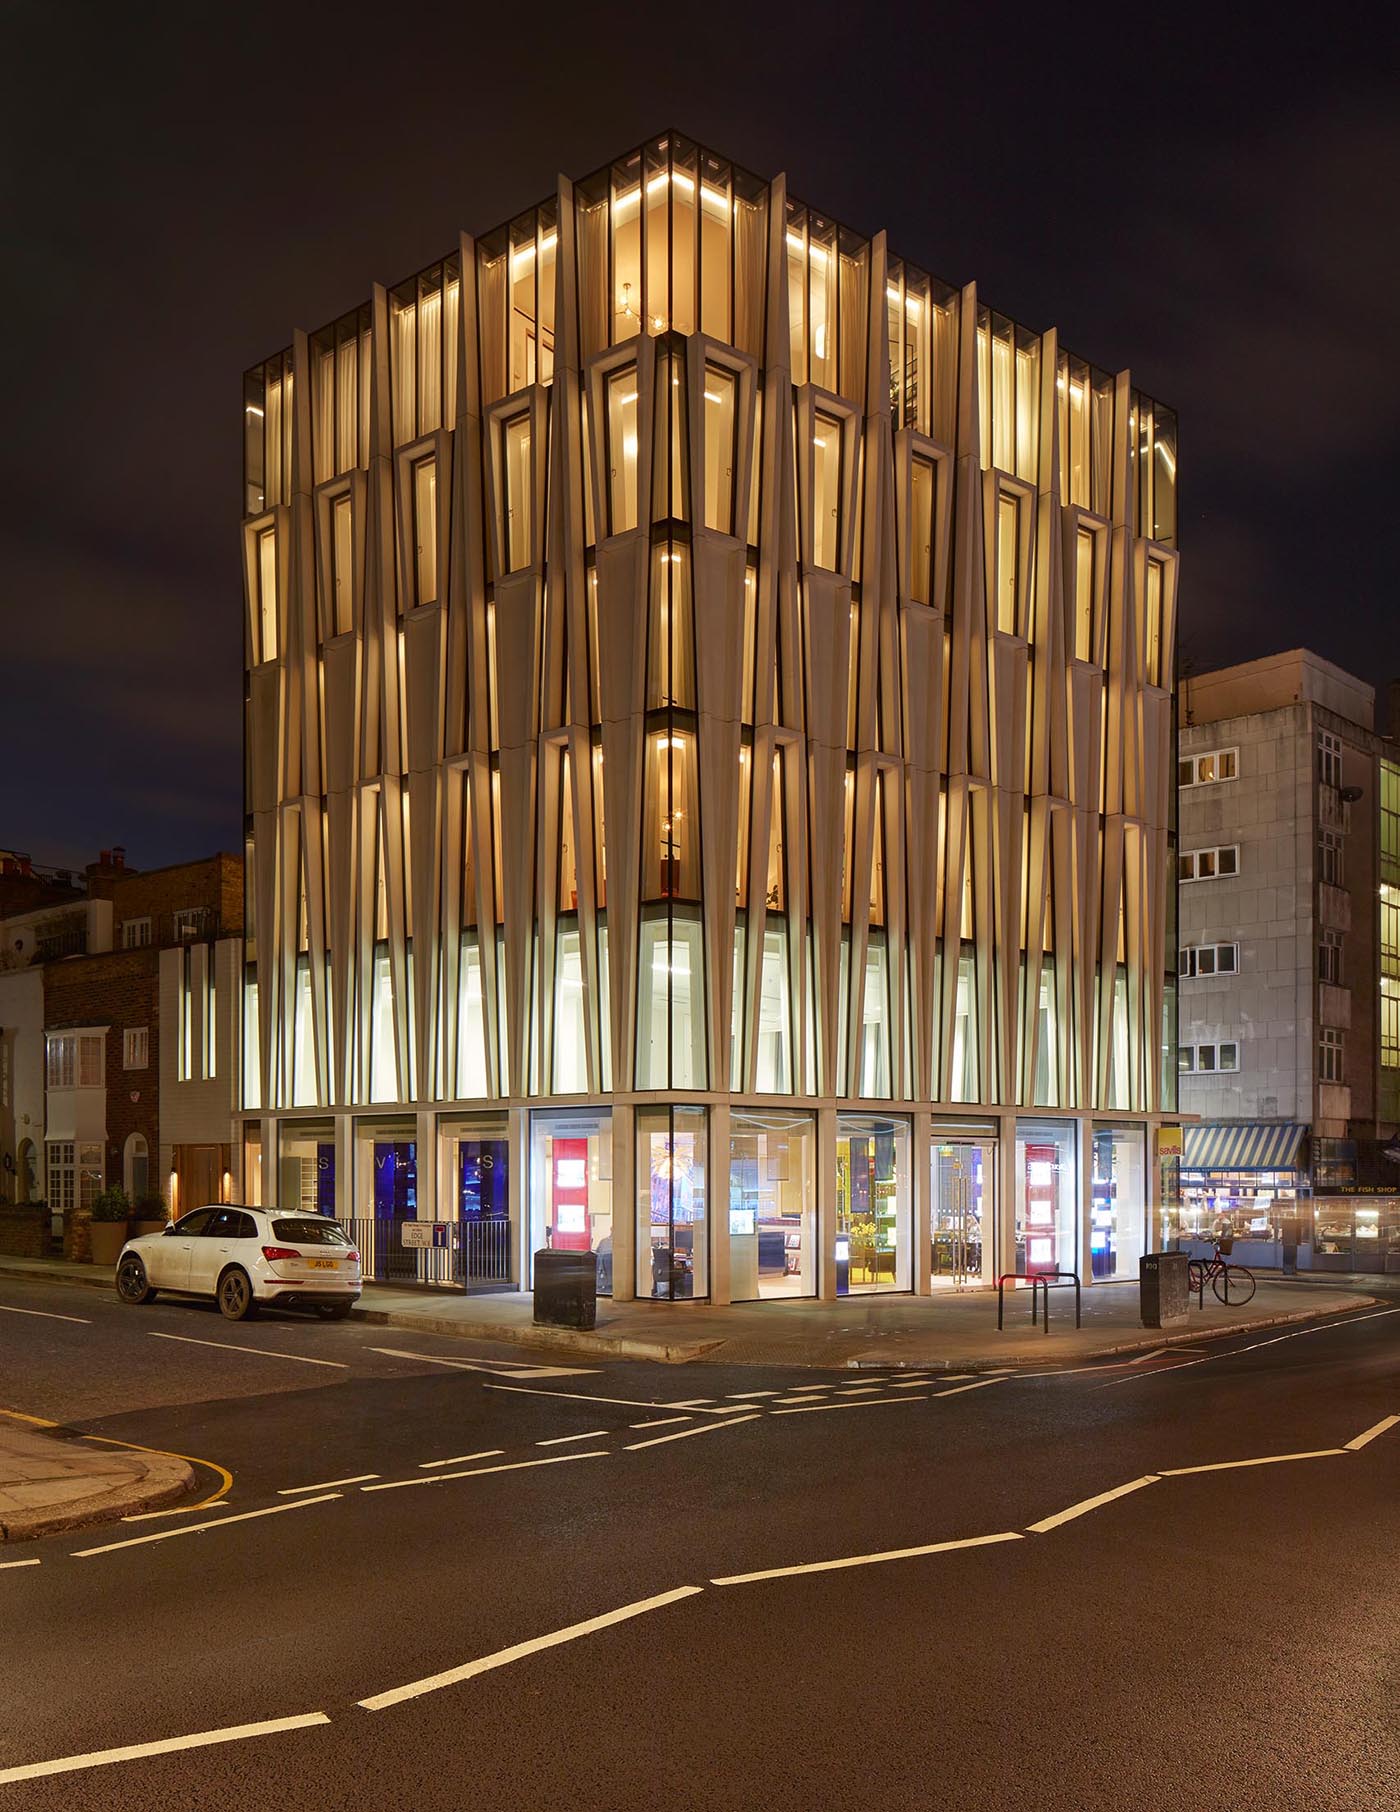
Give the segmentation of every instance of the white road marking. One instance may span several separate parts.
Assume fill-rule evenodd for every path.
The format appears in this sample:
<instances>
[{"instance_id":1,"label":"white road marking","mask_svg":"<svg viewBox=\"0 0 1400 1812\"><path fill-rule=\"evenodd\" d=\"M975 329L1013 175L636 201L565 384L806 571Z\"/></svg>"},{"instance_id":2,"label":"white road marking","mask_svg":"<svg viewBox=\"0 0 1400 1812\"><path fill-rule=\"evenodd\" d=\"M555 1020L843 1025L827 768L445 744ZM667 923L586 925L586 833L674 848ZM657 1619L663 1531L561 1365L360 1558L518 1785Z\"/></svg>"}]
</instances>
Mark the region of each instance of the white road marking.
<instances>
[{"instance_id":1,"label":"white road marking","mask_svg":"<svg viewBox=\"0 0 1400 1812\"><path fill-rule=\"evenodd\" d=\"M485 1450L464 1455L420 1463L420 1469L431 1469L460 1464L475 1460L499 1456L505 1450Z\"/></svg>"},{"instance_id":2,"label":"white road marking","mask_svg":"<svg viewBox=\"0 0 1400 1812\"><path fill-rule=\"evenodd\" d=\"M590 1452L564 1455L511 1463L500 1466L477 1468L458 1472L436 1473L426 1477L363 1485L360 1489L366 1493L416 1486L429 1486L448 1481L562 1463L596 1457L611 1457L607 1450L595 1450Z\"/></svg>"},{"instance_id":3,"label":"white road marking","mask_svg":"<svg viewBox=\"0 0 1400 1812\"><path fill-rule=\"evenodd\" d=\"M532 1654L591 1634L616 1624L664 1607L702 1591L703 1587L685 1586L647 1599L622 1606L615 1610L513 1646L449 1670L376 1695L359 1702L365 1710L377 1711L461 1682L524 1658Z\"/></svg>"},{"instance_id":4,"label":"white road marking","mask_svg":"<svg viewBox=\"0 0 1400 1812\"><path fill-rule=\"evenodd\" d=\"M690 1420L689 1416L682 1415L641 1422L629 1425L630 1429L643 1429L673 1425Z\"/></svg>"},{"instance_id":5,"label":"white road marking","mask_svg":"<svg viewBox=\"0 0 1400 1812\"><path fill-rule=\"evenodd\" d=\"M196 1733L189 1735L70 1756L43 1762L0 1769L0 1784L43 1777L180 1751L226 1743L329 1723L330 1719L323 1711Z\"/></svg>"},{"instance_id":6,"label":"white road marking","mask_svg":"<svg viewBox=\"0 0 1400 1812\"><path fill-rule=\"evenodd\" d=\"M378 1478L379 1474L361 1474L297 1487L279 1488L277 1495L293 1496L308 1492L331 1490L337 1487L360 1483Z\"/></svg>"},{"instance_id":7,"label":"white road marking","mask_svg":"<svg viewBox=\"0 0 1400 1812\"><path fill-rule=\"evenodd\" d=\"M192 1344L251 1355L311 1364L336 1369L351 1369L345 1362L331 1361L269 1349L251 1348L231 1343L217 1342L151 1331L150 1337L187 1344Z\"/></svg>"},{"instance_id":8,"label":"white road marking","mask_svg":"<svg viewBox=\"0 0 1400 1812\"><path fill-rule=\"evenodd\" d=\"M1028 1532L1045 1533L1154 1482L1159 1482L1161 1475L1152 1473L1074 1504L1065 1509L1028 1526Z\"/></svg>"},{"instance_id":9,"label":"white road marking","mask_svg":"<svg viewBox=\"0 0 1400 1812\"><path fill-rule=\"evenodd\" d=\"M924 1396L905 1395L901 1397L868 1398L859 1403L852 1402L834 1403L808 1403L799 1407L777 1408L770 1411L773 1416L821 1412L880 1406L891 1404L904 1404L927 1400Z\"/></svg>"},{"instance_id":10,"label":"white road marking","mask_svg":"<svg viewBox=\"0 0 1400 1812\"><path fill-rule=\"evenodd\" d=\"M1135 1372L1106 1384L1093 1387L1096 1391L1151 1379L1212 1361L1228 1355L1214 1354L1200 1358L1184 1360L1168 1366L1161 1366L1150 1372ZM1109 1369L1105 1368L1087 1368L1088 1369Z\"/></svg>"},{"instance_id":11,"label":"white road marking","mask_svg":"<svg viewBox=\"0 0 1400 1812\"><path fill-rule=\"evenodd\" d=\"M1004 1374L994 1377L986 1377L972 1383L959 1385L950 1390L942 1390L932 1394L936 1397L948 1397L983 1388L1006 1381L1009 1375Z\"/></svg>"},{"instance_id":12,"label":"white road marking","mask_svg":"<svg viewBox=\"0 0 1400 1812\"><path fill-rule=\"evenodd\" d=\"M743 1574L711 1579L710 1584L717 1586L730 1586L770 1579L844 1569L963 1549L967 1549L1024 1539L1020 1531L1012 1531L936 1543L833 1560L760 1570Z\"/></svg>"},{"instance_id":13,"label":"white road marking","mask_svg":"<svg viewBox=\"0 0 1400 1812\"><path fill-rule=\"evenodd\" d=\"M777 1396L781 1394L779 1391L771 1389L764 1389L745 1392L727 1393L727 1400L743 1399L744 1400Z\"/></svg>"},{"instance_id":14,"label":"white road marking","mask_svg":"<svg viewBox=\"0 0 1400 1812\"><path fill-rule=\"evenodd\" d=\"M874 1384L837 1387L836 1394L844 1395L865 1394L882 1390L888 1388L887 1380L880 1383Z\"/></svg>"},{"instance_id":15,"label":"white road marking","mask_svg":"<svg viewBox=\"0 0 1400 1812\"><path fill-rule=\"evenodd\" d=\"M627 1444L625 1451L634 1451L683 1438L708 1432L716 1432L726 1428L757 1419L760 1412L756 1411L749 1415L730 1415L726 1421L698 1425L681 1430L674 1434L654 1437L639 1443Z\"/></svg>"},{"instance_id":16,"label":"white road marking","mask_svg":"<svg viewBox=\"0 0 1400 1812\"><path fill-rule=\"evenodd\" d=\"M0 1570L4 1570L16 1568L33 1566L41 1564L41 1559L36 1557L25 1559L0 1562Z\"/></svg>"},{"instance_id":17,"label":"white road marking","mask_svg":"<svg viewBox=\"0 0 1400 1812\"><path fill-rule=\"evenodd\" d=\"M122 1523L134 1523L190 1514L196 1511L226 1508L226 1500L216 1499L177 1509L162 1510L121 1517Z\"/></svg>"},{"instance_id":18,"label":"white road marking","mask_svg":"<svg viewBox=\"0 0 1400 1812\"><path fill-rule=\"evenodd\" d=\"M1154 1372L1137 1374L1096 1388L1101 1389L1124 1383L1137 1381L1140 1377L1157 1377L1172 1371L1237 1356L1291 1339L1332 1331L1372 1319L1399 1314L1400 1309L1385 1309L1364 1314L1348 1316L1344 1319L1325 1321L1243 1346L1233 1346L1222 1352L1212 1353L1200 1358L1183 1360L1172 1366L1163 1366ZM1212 1339L1224 1339L1233 1337L1222 1333ZM1075 1369L1110 1369L1107 1367L1087 1367Z\"/></svg>"},{"instance_id":19,"label":"white road marking","mask_svg":"<svg viewBox=\"0 0 1400 1812\"><path fill-rule=\"evenodd\" d=\"M1142 1354L1127 1362L1131 1365L1139 1365L1169 1353L1170 1349L1166 1347L1161 1347Z\"/></svg>"},{"instance_id":20,"label":"white road marking","mask_svg":"<svg viewBox=\"0 0 1400 1812\"><path fill-rule=\"evenodd\" d=\"M659 1403L654 1401L625 1399L594 1394L530 1388L524 1386L493 1383L486 1385L486 1389L543 1397L555 1397L576 1400L612 1404L624 1407L640 1407L648 1409L679 1407L673 1403ZM719 1407L715 1408L698 1408L693 1413L727 1416L732 1413L728 1408Z\"/></svg>"},{"instance_id":21,"label":"white road marking","mask_svg":"<svg viewBox=\"0 0 1400 1812\"><path fill-rule=\"evenodd\" d=\"M370 1347L370 1351L386 1356L444 1366L454 1369L482 1372L493 1376L529 1379L594 1375L599 1368L587 1368L540 1366L520 1366L507 1362L467 1360L404 1350Z\"/></svg>"},{"instance_id":22,"label":"white road marking","mask_svg":"<svg viewBox=\"0 0 1400 1812\"><path fill-rule=\"evenodd\" d=\"M1164 1477L1184 1476L1221 1470L1241 1469L1271 1464L1305 1460L1320 1457L1330 1457L1346 1452L1344 1447L1309 1451L1179 1468L1161 1468L1159 1476Z\"/></svg>"},{"instance_id":23,"label":"white road marking","mask_svg":"<svg viewBox=\"0 0 1400 1812\"><path fill-rule=\"evenodd\" d=\"M1389 1415L1358 1436L1344 1444L1346 1451L1358 1451L1390 1428L1400 1423L1400 1415Z\"/></svg>"},{"instance_id":24,"label":"white road marking","mask_svg":"<svg viewBox=\"0 0 1400 1812\"><path fill-rule=\"evenodd\" d=\"M611 1430L596 1430L545 1439L536 1442L537 1446L545 1447L587 1439L606 1438Z\"/></svg>"},{"instance_id":25,"label":"white road marking","mask_svg":"<svg viewBox=\"0 0 1400 1812\"><path fill-rule=\"evenodd\" d=\"M90 1319L73 1316L16 1307L9 1305L0 1305L0 1312L12 1313L87 1325L91 1325Z\"/></svg>"},{"instance_id":26,"label":"white road marking","mask_svg":"<svg viewBox=\"0 0 1400 1812\"><path fill-rule=\"evenodd\" d=\"M297 1510L338 1498L340 1493L330 1493L323 1496L302 1499L283 1505L245 1512L203 1523L166 1530L74 1552L73 1558L83 1558L209 1530L226 1528L239 1522Z\"/></svg>"},{"instance_id":27,"label":"white road marking","mask_svg":"<svg viewBox=\"0 0 1400 1812\"><path fill-rule=\"evenodd\" d=\"M704 1398L677 1401L664 1404L663 1407L679 1409L696 1409L714 1403L716 1399Z\"/></svg>"}]
</instances>

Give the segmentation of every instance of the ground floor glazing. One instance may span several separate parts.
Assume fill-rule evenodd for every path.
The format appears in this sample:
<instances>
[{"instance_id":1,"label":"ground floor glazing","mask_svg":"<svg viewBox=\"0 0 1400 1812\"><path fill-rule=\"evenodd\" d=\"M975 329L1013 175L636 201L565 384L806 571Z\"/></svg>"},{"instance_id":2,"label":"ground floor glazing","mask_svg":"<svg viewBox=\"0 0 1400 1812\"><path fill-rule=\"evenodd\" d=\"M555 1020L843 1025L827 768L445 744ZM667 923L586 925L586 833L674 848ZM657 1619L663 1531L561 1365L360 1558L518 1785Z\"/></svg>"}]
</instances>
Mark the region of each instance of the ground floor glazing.
<instances>
[{"instance_id":1,"label":"ground floor glazing","mask_svg":"<svg viewBox=\"0 0 1400 1812\"><path fill-rule=\"evenodd\" d=\"M1085 1282L1137 1277L1139 1256L1158 1242L1166 1163L1151 1162L1157 1130L1145 1120L991 1113L981 1118L849 1108L617 1100L594 1106L496 1108L480 1112L410 1109L313 1117L294 1114L248 1118L243 1125L242 1199L336 1216L353 1232L370 1277L483 1291L529 1289L535 1252L548 1248L595 1253L600 1293L625 1298L735 1302L991 1287L1001 1274L1074 1273Z\"/></svg>"}]
</instances>

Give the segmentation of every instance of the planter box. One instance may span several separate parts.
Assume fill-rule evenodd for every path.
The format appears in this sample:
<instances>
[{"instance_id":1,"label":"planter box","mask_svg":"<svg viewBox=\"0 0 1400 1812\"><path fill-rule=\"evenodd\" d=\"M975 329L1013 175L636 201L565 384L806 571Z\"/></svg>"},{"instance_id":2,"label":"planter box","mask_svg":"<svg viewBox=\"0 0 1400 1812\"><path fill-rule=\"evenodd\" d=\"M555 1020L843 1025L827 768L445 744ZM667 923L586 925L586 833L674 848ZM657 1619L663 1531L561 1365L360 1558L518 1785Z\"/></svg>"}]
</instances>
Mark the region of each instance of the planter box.
<instances>
[{"instance_id":1,"label":"planter box","mask_svg":"<svg viewBox=\"0 0 1400 1812\"><path fill-rule=\"evenodd\" d=\"M158 1218L143 1218L135 1219L129 1222L129 1237L135 1238L147 1235L160 1234L168 1223L165 1217Z\"/></svg>"},{"instance_id":2,"label":"planter box","mask_svg":"<svg viewBox=\"0 0 1400 1812\"><path fill-rule=\"evenodd\" d=\"M125 1221L113 1222L92 1221L90 1225L90 1240L91 1260L95 1265L112 1268L127 1238L127 1226Z\"/></svg>"}]
</instances>

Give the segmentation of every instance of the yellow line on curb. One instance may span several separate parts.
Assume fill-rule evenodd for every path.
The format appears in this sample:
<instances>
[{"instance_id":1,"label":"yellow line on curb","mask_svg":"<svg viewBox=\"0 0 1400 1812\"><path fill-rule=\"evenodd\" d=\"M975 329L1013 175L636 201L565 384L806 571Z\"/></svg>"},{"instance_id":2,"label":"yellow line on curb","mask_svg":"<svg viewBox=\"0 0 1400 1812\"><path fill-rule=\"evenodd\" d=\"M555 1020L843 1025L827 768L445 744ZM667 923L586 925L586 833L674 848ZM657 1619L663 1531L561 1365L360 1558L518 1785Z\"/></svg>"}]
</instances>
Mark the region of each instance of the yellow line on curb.
<instances>
[{"instance_id":1,"label":"yellow line on curb","mask_svg":"<svg viewBox=\"0 0 1400 1812\"><path fill-rule=\"evenodd\" d=\"M61 1426L57 1422L7 1409L0 1409L0 1414L10 1418L40 1427L51 1428Z\"/></svg>"},{"instance_id":2,"label":"yellow line on curb","mask_svg":"<svg viewBox=\"0 0 1400 1812\"><path fill-rule=\"evenodd\" d=\"M217 1463L196 1457L146 1446L114 1438L84 1433L82 1439L120 1446L132 1450L180 1459L190 1464L203 1466L218 1474L222 1482L218 1490L209 1497L188 1507L195 1510L208 1507L221 1498L233 1487L233 1476L230 1471Z\"/></svg>"}]
</instances>

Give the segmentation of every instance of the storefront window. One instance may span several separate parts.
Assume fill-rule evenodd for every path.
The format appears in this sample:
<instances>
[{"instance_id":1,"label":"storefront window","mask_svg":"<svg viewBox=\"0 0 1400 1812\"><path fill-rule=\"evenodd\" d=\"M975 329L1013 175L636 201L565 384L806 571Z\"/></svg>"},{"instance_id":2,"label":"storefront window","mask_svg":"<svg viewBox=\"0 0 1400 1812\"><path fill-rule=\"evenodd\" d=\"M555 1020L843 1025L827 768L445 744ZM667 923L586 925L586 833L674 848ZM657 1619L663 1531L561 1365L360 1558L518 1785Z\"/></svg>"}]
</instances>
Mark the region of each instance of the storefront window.
<instances>
[{"instance_id":1,"label":"storefront window","mask_svg":"<svg viewBox=\"0 0 1400 1812\"><path fill-rule=\"evenodd\" d=\"M245 1124L243 1131L243 1179L242 1200L245 1205L255 1207L263 1205L263 1174L261 1129L257 1122Z\"/></svg>"},{"instance_id":2,"label":"storefront window","mask_svg":"<svg viewBox=\"0 0 1400 1812\"><path fill-rule=\"evenodd\" d=\"M1146 1130L1139 1126L1099 1126L1094 1129L1090 1237L1092 1274L1096 1280L1117 1277L1136 1277L1145 1247L1147 1216Z\"/></svg>"},{"instance_id":3,"label":"storefront window","mask_svg":"<svg viewBox=\"0 0 1400 1812\"><path fill-rule=\"evenodd\" d=\"M708 1295L706 1207L706 1112L703 1108L669 1107L637 1111L637 1295L676 1300Z\"/></svg>"},{"instance_id":4,"label":"storefront window","mask_svg":"<svg viewBox=\"0 0 1400 1812\"><path fill-rule=\"evenodd\" d=\"M595 1252L598 1258L598 1293L610 1296L613 1286L611 1119L607 1112L566 1112L533 1114L531 1122L531 1248Z\"/></svg>"},{"instance_id":5,"label":"storefront window","mask_svg":"<svg viewBox=\"0 0 1400 1812\"><path fill-rule=\"evenodd\" d=\"M1077 1156L1078 1122L1019 1120L1016 1132L1016 1244L1014 1269L1021 1273L1078 1271Z\"/></svg>"},{"instance_id":6,"label":"storefront window","mask_svg":"<svg viewBox=\"0 0 1400 1812\"><path fill-rule=\"evenodd\" d=\"M729 1210L730 1292L732 1301L814 1296L817 1285L817 1245L815 1203L816 1148L814 1123L808 1115L732 1114L729 1159Z\"/></svg>"},{"instance_id":7,"label":"storefront window","mask_svg":"<svg viewBox=\"0 0 1400 1812\"><path fill-rule=\"evenodd\" d=\"M837 1294L911 1289L910 1192L910 1130L908 1120L882 1116L845 1114L837 1117L837 1231L836 1246Z\"/></svg>"},{"instance_id":8,"label":"storefront window","mask_svg":"<svg viewBox=\"0 0 1400 1812\"><path fill-rule=\"evenodd\" d=\"M996 1274L995 1242L996 1179L998 1146L996 1125L990 1123L980 1126L934 1126L931 1159L931 1281L934 1287L960 1287L993 1282Z\"/></svg>"},{"instance_id":9,"label":"storefront window","mask_svg":"<svg viewBox=\"0 0 1400 1812\"><path fill-rule=\"evenodd\" d=\"M509 1288L513 1278L508 1126L505 1113L442 1121L439 1148L443 1165L439 1197L445 1211L442 1217L454 1220L452 1280L470 1290Z\"/></svg>"},{"instance_id":10,"label":"storefront window","mask_svg":"<svg viewBox=\"0 0 1400 1812\"><path fill-rule=\"evenodd\" d=\"M336 1157L334 1124L330 1119L283 1122L278 1129L279 1155L276 1206L282 1209L334 1217L337 1211L336 1190Z\"/></svg>"}]
</instances>

